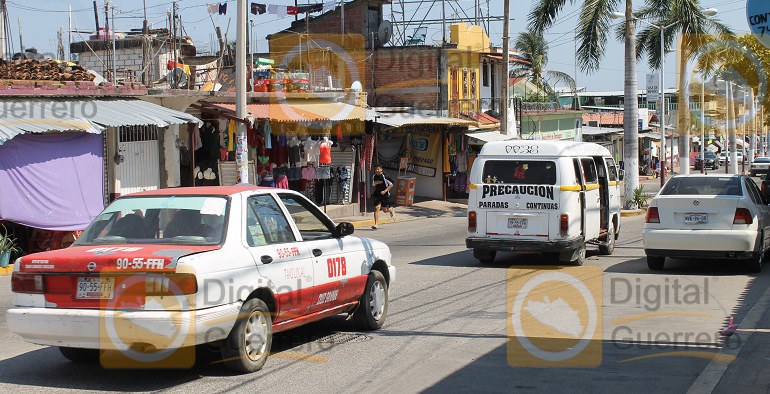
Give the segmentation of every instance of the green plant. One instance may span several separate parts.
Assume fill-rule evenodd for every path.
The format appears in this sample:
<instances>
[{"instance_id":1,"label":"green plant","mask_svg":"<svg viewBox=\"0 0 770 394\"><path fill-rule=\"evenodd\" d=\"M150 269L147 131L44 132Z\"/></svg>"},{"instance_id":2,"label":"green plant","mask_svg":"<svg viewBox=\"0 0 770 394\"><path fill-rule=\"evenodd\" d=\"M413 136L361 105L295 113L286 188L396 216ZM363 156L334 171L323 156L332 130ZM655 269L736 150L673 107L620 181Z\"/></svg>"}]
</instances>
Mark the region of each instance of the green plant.
<instances>
[{"instance_id":1,"label":"green plant","mask_svg":"<svg viewBox=\"0 0 770 394\"><path fill-rule=\"evenodd\" d=\"M19 253L20 249L16 245L16 239L8 235L8 231L4 225L0 225L3 229L3 233L0 236L0 253L6 252Z\"/></svg>"},{"instance_id":2,"label":"green plant","mask_svg":"<svg viewBox=\"0 0 770 394\"><path fill-rule=\"evenodd\" d=\"M631 207L635 207L638 209L643 207L651 197L651 195L643 191L644 186L640 185L638 188L634 189L633 193L631 197L626 199L627 206Z\"/></svg>"}]
</instances>

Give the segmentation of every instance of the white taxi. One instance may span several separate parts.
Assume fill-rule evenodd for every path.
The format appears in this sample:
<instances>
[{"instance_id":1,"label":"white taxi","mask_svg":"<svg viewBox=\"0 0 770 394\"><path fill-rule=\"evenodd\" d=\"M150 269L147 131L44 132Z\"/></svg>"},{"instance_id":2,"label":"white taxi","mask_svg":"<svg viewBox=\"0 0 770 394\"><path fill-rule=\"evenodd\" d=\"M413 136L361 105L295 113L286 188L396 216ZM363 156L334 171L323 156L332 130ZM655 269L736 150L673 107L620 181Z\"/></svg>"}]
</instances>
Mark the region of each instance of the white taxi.
<instances>
[{"instance_id":1,"label":"white taxi","mask_svg":"<svg viewBox=\"0 0 770 394\"><path fill-rule=\"evenodd\" d=\"M273 334L333 315L348 314L364 330L380 329L388 315L388 291L396 276L388 246L376 240L352 236L352 223L336 224L301 194L287 190L246 186L182 188L143 192L121 197L106 208L70 248L25 256L16 261L12 278L13 308L6 313L9 328L29 342L59 347L64 356L74 361L96 360L107 350L118 350L134 360L157 361L163 354L205 343L220 347L224 363L230 368L244 373L262 369L271 348Z\"/></svg>"},{"instance_id":2,"label":"white taxi","mask_svg":"<svg viewBox=\"0 0 770 394\"><path fill-rule=\"evenodd\" d=\"M650 203L643 232L643 243L649 269L659 270L664 267L666 257L683 258L708 258L746 261L751 272L760 272L770 236L770 211L757 186L750 177L743 175L712 174L708 175L692 174L672 177Z\"/></svg>"}]
</instances>

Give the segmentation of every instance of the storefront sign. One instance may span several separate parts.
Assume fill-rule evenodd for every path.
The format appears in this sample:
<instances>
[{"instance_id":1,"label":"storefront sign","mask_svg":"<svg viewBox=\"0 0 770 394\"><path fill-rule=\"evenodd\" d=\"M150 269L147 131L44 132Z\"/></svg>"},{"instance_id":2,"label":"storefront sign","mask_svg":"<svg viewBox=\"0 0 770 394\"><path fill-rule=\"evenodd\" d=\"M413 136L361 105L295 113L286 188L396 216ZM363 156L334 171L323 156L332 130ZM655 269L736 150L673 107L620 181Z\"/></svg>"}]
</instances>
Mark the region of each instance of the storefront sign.
<instances>
[{"instance_id":1,"label":"storefront sign","mask_svg":"<svg viewBox=\"0 0 770 394\"><path fill-rule=\"evenodd\" d=\"M406 172L429 177L436 177L438 166L441 159L442 150L441 139L441 133L436 131L427 131L409 130L409 136L406 140L410 142L410 154L406 154L408 148L402 146L401 151L398 156L383 163L383 167L387 169L398 170L401 166L405 158L406 160ZM380 152L380 157L383 157L382 152Z\"/></svg>"}]
</instances>

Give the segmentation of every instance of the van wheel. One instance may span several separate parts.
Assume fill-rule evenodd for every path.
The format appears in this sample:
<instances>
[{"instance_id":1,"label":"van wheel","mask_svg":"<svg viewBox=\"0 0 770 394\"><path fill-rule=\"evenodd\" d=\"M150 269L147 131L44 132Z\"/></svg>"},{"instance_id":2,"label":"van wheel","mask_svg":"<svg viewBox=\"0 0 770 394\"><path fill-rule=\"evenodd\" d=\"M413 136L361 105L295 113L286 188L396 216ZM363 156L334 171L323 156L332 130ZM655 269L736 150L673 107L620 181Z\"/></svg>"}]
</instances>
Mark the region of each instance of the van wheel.
<instances>
[{"instance_id":1,"label":"van wheel","mask_svg":"<svg viewBox=\"0 0 770 394\"><path fill-rule=\"evenodd\" d=\"M494 250L474 248L473 251L474 258L478 259L481 263L486 264L490 264L494 262L496 255L496 251Z\"/></svg>"},{"instance_id":2,"label":"van wheel","mask_svg":"<svg viewBox=\"0 0 770 394\"><path fill-rule=\"evenodd\" d=\"M561 262L565 262L577 266L581 266L585 264L586 258L586 246L585 242L582 242L580 247L569 251L561 252L560 259Z\"/></svg>"},{"instance_id":3,"label":"van wheel","mask_svg":"<svg viewBox=\"0 0 770 394\"><path fill-rule=\"evenodd\" d=\"M651 270L662 270L664 267L665 261L665 257L663 256L648 256L646 257L648 268Z\"/></svg>"},{"instance_id":4,"label":"van wheel","mask_svg":"<svg viewBox=\"0 0 770 394\"><path fill-rule=\"evenodd\" d=\"M260 370L265 364L272 345L272 321L269 310L265 303L256 297L244 303L233 328L227 338L221 351L226 367L237 372L248 373Z\"/></svg>"},{"instance_id":5,"label":"van wheel","mask_svg":"<svg viewBox=\"0 0 770 394\"><path fill-rule=\"evenodd\" d=\"M615 247L615 239L616 241L614 226L611 221L609 224L608 232L606 236L607 241L605 245L600 245L599 248L601 254L605 255L609 255L613 254Z\"/></svg>"}]
</instances>

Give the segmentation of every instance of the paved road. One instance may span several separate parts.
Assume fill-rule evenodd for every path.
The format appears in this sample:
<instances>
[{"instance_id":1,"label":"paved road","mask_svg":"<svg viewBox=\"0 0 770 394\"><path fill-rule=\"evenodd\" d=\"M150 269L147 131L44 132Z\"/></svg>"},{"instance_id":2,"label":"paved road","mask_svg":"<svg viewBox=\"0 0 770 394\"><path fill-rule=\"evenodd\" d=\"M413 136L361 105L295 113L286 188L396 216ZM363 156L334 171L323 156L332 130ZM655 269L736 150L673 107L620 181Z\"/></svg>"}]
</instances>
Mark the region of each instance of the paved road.
<instances>
[{"instance_id":1,"label":"paved road","mask_svg":"<svg viewBox=\"0 0 770 394\"><path fill-rule=\"evenodd\" d=\"M622 220L622 233L613 256L599 256L591 250L588 266L599 267L603 273L602 336L584 360L596 367L527 368L509 366L507 347L506 278L510 266L537 265L544 269L550 262L535 256L503 254L491 265L481 266L463 246L465 217L444 217L382 226L379 231L359 230L359 234L384 240L392 247L399 280L391 290L389 315L385 327L378 332L358 333L341 316L275 336L274 354L260 373L233 376L204 351L199 352L195 368L188 370L106 370L97 365L74 364L66 361L56 349L27 344L6 329L4 314L9 306L10 277L0 277L0 386L2 392L76 391L261 392L271 393L366 392L551 391L594 392L686 392L711 360L723 344L717 333L730 315L740 321L768 288L770 269L757 276L746 275L739 266L712 262L672 261L665 273L652 273L645 268L640 233L643 217L629 217ZM692 352L660 357L640 358L681 351ZM651 312L638 320L626 321L628 317ZM549 343L533 338L535 345L549 347ZM513 352L513 363L521 359Z\"/></svg>"}]
</instances>

